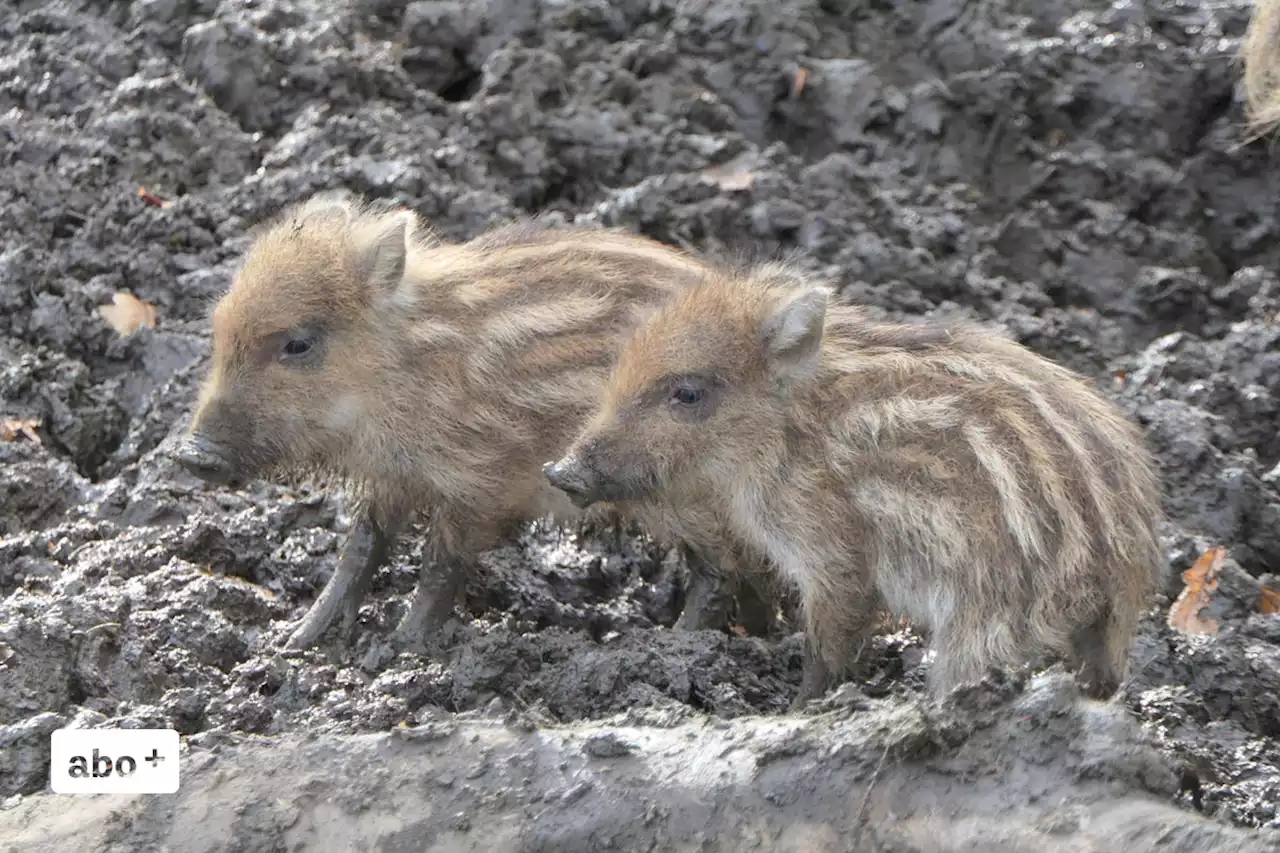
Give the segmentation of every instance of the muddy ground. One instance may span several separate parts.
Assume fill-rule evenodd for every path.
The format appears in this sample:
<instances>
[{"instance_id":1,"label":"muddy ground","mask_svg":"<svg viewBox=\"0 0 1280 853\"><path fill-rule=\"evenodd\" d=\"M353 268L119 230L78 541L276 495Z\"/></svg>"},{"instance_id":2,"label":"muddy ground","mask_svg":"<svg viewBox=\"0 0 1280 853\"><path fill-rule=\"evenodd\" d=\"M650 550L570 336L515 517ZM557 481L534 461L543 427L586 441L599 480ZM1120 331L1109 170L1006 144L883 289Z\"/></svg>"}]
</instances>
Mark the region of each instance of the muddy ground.
<instances>
[{"instance_id":1,"label":"muddy ground","mask_svg":"<svg viewBox=\"0 0 1280 853\"><path fill-rule=\"evenodd\" d=\"M987 684L964 690L944 707L921 703L835 702L823 715L801 719L784 716L676 722L669 714L639 712L605 726L585 722L549 727L519 714L500 719L442 719L381 734L299 736L296 732L220 750L192 752L178 797L120 796L79 800L76 822L55 820L47 799L29 798L0 814L0 852L47 853L73 848L136 853L241 851L519 853L593 853L604 850L724 853L1068 853L1272 853L1280 847L1280 833L1232 827L1169 803L1179 780L1121 706L1084 706L1068 676L1048 675L1025 683Z\"/></svg>"},{"instance_id":2,"label":"muddy ground","mask_svg":"<svg viewBox=\"0 0 1280 853\"><path fill-rule=\"evenodd\" d=\"M897 317L965 315L1001 324L1012 337L1098 380L1145 427L1162 463L1174 573L1136 641L1134 676L1120 699L1179 783L1149 790L1181 809L1245 828L1280 828L1280 615L1260 613L1258 587L1280 570L1280 232L1280 162L1266 141L1245 144L1234 57L1249 14L1247 1L1127 3L934 0L928 3L730 0L468 0L7 2L0 6L0 234L0 420L35 421L36 443L16 429L0 445L0 792L10 810L46 787L48 732L63 725L174 726L197 753L248 735L365 734L457 713L520 714L550 726L646 712L666 723L783 714L800 680L800 638L671 633L684 590L675 560L642 540L595 541L540 525L488 558L439 659L394 654L386 640L412 589L420 555L411 537L376 579L355 638L291 656L274 652L333 570L349 520L340 495L259 485L234 493L182 474L164 452L185 425L208 354L207 308L227 284L250 227L316 190L339 187L412 205L452 239L531 213L635 230L716 258L804 249L807 265L841 285L843 295ZM1183 570L1213 544L1230 551L1213 611L1220 633L1191 639L1164 624ZM879 638L877 674L861 691L877 710L916 707L924 665L921 639L902 631ZM96 311L122 289L156 306L157 326L121 339Z\"/></svg>"}]
</instances>

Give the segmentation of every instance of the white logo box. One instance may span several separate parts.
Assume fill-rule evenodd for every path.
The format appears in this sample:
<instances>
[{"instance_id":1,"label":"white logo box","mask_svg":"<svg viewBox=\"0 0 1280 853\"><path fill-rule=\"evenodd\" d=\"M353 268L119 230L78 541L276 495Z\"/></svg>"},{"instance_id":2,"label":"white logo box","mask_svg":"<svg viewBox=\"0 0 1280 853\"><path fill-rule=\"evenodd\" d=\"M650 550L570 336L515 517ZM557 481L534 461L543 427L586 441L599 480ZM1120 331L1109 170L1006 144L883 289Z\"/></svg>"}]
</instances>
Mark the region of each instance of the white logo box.
<instances>
[{"instance_id":1,"label":"white logo box","mask_svg":"<svg viewBox=\"0 0 1280 853\"><path fill-rule=\"evenodd\" d=\"M136 794L140 793L171 794L179 790L179 734L173 729L57 729L51 735L50 783L53 791L60 794Z\"/></svg>"}]
</instances>

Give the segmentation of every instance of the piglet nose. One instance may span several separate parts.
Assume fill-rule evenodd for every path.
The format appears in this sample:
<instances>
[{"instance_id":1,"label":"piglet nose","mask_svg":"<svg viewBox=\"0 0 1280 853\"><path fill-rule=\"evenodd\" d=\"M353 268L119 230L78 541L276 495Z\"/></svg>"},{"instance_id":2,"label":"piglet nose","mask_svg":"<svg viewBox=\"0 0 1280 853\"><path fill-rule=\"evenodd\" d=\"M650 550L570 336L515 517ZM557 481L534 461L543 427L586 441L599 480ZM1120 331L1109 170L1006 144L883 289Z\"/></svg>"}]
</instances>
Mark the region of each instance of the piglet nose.
<instances>
[{"instance_id":1,"label":"piglet nose","mask_svg":"<svg viewBox=\"0 0 1280 853\"><path fill-rule=\"evenodd\" d=\"M228 483L233 480L233 468L226 456L211 442L204 435L196 434L182 441L170 454L173 459L190 473L207 481L217 483Z\"/></svg>"},{"instance_id":2,"label":"piglet nose","mask_svg":"<svg viewBox=\"0 0 1280 853\"><path fill-rule=\"evenodd\" d=\"M550 483L555 487L559 489L574 485L575 478L571 476L569 466L565 464L565 460L544 463L542 467L542 471Z\"/></svg>"},{"instance_id":3,"label":"piglet nose","mask_svg":"<svg viewBox=\"0 0 1280 853\"><path fill-rule=\"evenodd\" d=\"M582 474L576 459L566 458L555 462L548 462L542 466L542 471L551 485L563 492L579 507L590 504L589 487Z\"/></svg>"}]
</instances>

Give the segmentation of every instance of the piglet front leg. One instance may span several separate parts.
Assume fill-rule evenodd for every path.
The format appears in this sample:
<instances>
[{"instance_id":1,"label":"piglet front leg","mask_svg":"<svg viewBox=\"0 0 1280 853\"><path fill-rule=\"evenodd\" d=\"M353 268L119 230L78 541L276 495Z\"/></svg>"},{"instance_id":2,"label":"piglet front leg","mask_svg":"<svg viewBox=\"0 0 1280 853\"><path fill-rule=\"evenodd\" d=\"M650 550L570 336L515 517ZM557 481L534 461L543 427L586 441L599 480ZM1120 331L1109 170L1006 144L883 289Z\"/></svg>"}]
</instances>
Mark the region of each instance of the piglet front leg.
<instances>
[{"instance_id":1,"label":"piglet front leg","mask_svg":"<svg viewBox=\"0 0 1280 853\"><path fill-rule=\"evenodd\" d=\"M467 580L479 569L479 555L500 541L512 538L520 525L496 523L491 519L478 517L466 507L443 505L437 507L432 514L417 585L408 609L393 632L392 643L404 651L423 653L434 645L441 630L462 602Z\"/></svg>"},{"instance_id":2,"label":"piglet front leg","mask_svg":"<svg viewBox=\"0 0 1280 853\"><path fill-rule=\"evenodd\" d=\"M790 707L792 712L802 709L808 702L822 697L831 686L833 680L830 668L818 653L806 632L804 647L804 661L800 688Z\"/></svg>"},{"instance_id":3,"label":"piglet front leg","mask_svg":"<svg viewBox=\"0 0 1280 853\"><path fill-rule=\"evenodd\" d=\"M420 569L419 580L409 607L396 628L392 638L394 644L404 650L422 652L432 642L451 615L459 600L474 561L460 558L446 558L438 561L424 561Z\"/></svg>"},{"instance_id":4,"label":"piglet front leg","mask_svg":"<svg viewBox=\"0 0 1280 853\"><path fill-rule=\"evenodd\" d=\"M302 650L312 646L342 614L342 634L349 635L354 626L357 614L375 571L387 561L394 540L381 526L366 515L360 515L344 547L339 564L315 602L283 646L288 651Z\"/></svg>"},{"instance_id":5,"label":"piglet front leg","mask_svg":"<svg viewBox=\"0 0 1280 853\"><path fill-rule=\"evenodd\" d=\"M804 662L800 689L791 707L796 711L811 700L819 698L839 683L847 680L860 681L866 677L870 663L869 652L876 622L875 618L882 601L877 591L868 585L851 586L846 596L838 598L810 598L804 602L805 620Z\"/></svg>"},{"instance_id":6,"label":"piglet front leg","mask_svg":"<svg viewBox=\"0 0 1280 853\"><path fill-rule=\"evenodd\" d=\"M677 631L721 630L725 628L731 597L719 563L720 554L704 555L701 550L685 543L680 546L686 567L688 579L684 607L674 626Z\"/></svg>"}]
</instances>

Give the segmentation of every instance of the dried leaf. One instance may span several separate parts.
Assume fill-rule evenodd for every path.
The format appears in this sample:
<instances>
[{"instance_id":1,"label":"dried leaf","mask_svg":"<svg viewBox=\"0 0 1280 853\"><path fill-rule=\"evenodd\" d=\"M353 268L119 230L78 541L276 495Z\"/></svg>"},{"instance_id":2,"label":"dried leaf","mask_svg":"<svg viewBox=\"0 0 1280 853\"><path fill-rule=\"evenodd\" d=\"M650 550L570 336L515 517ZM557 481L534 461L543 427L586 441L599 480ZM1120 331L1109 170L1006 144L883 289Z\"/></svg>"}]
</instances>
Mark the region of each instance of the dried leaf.
<instances>
[{"instance_id":1,"label":"dried leaf","mask_svg":"<svg viewBox=\"0 0 1280 853\"><path fill-rule=\"evenodd\" d=\"M163 208L168 206L173 202L161 198L155 195L142 186L137 189L137 195L143 202L152 206Z\"/></svg>"},{"instance_id":2,"label":"dried leaf","mask_svg":"<svg viewBox=\"0 0 1280 853\"><path fill-rule=\"evenodd\" d=\"M702 177L727 191L738 191L747 189L753 184L756 178L756 173L739 162L731 162L723 165L708 168L702 172Z\"/></svg>"},{"instance_id":3,"label":"dried leaf","mask_svg":"<svg viewBox=\"0 0 1280 853\"><path fill-rule=\"evenodd\" d=\"M1208 605L1218 585L1218 577L1227 554L1226 549L1220 546L1208 549L1183 576L1185 587L1170 609L1167 620L1168 625L1182 633L1192 635L1217 634L1218 628L1217 620L1200 618L1199 611Z\"/></svg>"},{"instance_id":4,"label":"dried leaf","mask_svg":"<svg viewBox=\"0 0 1280 853\"><path fill-rule=\"evenodd\" d=\"M1259 605L1260 612L1264 614L1275 614L1280 613L1280 589L1274 589L1268 586L1261 587L1261 595Z\"/></svg>"},{"instance_id":5,"label":"dried leaf","mask_svg":"<svg viewBox=\"0 0 1280 853\"><path fill-rule=\"evenodd\" d=\"M8 419L0 422L0 441L9 442L14 441L19 434L38 444L42 442L35 430L39 425L39 419Z\"/></svg>"},{"instance_id":6,"label":"dried leaf","mask_svg":"<svg viewBox=\"0 0 1280 853\"><path fill-rule=\"evenodd\" d=\"M796 72L793 81L791 92L791 99L798 99L804 91L809 73L806 68L801 67Z\"/></svg>"},{"instance_id":7,"label":"dried leaf","mask_svg":"<svg viewBox=\"0 0 1280 853\"><path fill-rule=\"evenodd\" d=\"M735 624L730 624L730 632L739 637L746 637L748 634L747 630L743 625Z\"/></svg>"},{"instance_id":8,"label":"dried leaf","mask_svg":"<svg viewBox=\"0 0 1280 853\"><path fill-rule=\"evenodd\" d=\"M132 336L140 327L155 328L156 310L152 304L144 302L127 292L121 291L113 294L113 305L98 305L98 311L103 317L116 331L122 337Z\"/></svg>"}]
</instances>

